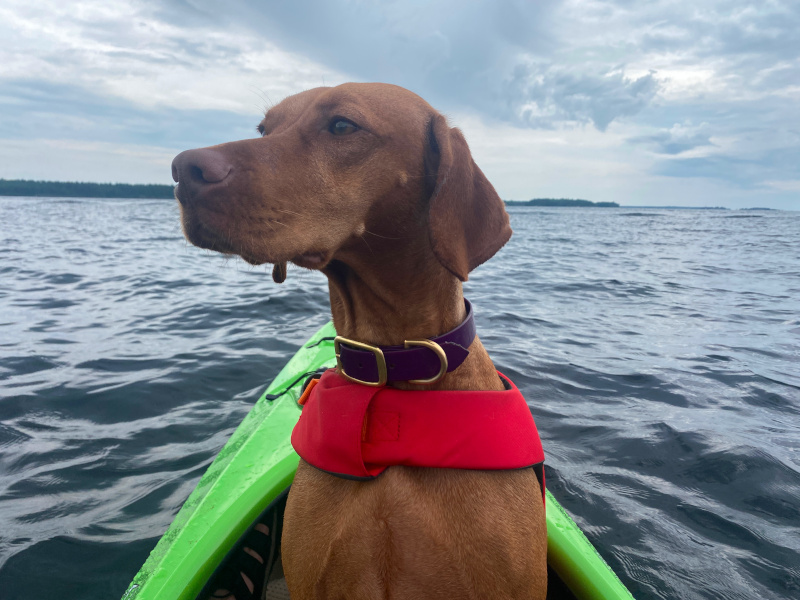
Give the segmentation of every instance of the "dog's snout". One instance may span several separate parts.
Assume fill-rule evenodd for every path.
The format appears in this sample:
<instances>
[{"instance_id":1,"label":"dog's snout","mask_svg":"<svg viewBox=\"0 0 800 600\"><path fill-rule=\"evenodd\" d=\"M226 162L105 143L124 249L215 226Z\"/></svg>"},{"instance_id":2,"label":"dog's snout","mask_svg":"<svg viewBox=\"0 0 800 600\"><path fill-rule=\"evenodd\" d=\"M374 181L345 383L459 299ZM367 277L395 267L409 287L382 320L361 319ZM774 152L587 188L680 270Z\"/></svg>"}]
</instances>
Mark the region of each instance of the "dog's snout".
<instances>
[{"instance_id":1,"label":"dog's snout","mask_svg":"<svg viewBox=\"0 0 800 600\"><path fill-rule=\"evenodd\" d=\"M172 164L172 174L174 181L187 188L187 192L192 196L199 192L204 186L222 182L227 178L232 169L231 163L220 153L214 150L205 148L184 151L175 157ZM179 199L183 202L186 197L185 195L178 195Z\"/></svg>"}]
</instances>

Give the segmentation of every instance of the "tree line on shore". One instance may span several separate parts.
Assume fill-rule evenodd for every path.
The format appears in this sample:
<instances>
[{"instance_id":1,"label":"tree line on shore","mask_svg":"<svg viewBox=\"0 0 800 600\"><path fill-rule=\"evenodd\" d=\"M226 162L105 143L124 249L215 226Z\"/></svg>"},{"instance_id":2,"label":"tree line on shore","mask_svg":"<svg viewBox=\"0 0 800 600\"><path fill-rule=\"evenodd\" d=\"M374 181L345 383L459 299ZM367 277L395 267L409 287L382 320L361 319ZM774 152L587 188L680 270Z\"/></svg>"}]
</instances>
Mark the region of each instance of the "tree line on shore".
<instances>
[{"instance_id":1,"label":"tree line on shore","mask_svg":"<svg viewBox=\"0 0 800 600\"><path fill-rule=\"evenodd\" d=\"M505 203L510 206L527 206L550 207L619 207L620 205L615 202L596 202L580 199L552 198L536 198L524 201L510 200L506 200Z\"/></svg>"},{"instance_id":2,"label":"tree line on shore","mask_svg":"<svg viewBox=\"0 0 800 600\"><path fill-rule=\"evenodd\" d=\"M68 197L91 198L122 198L145 199L169 199L174 198L172 185L71 182L20 180L12 180L0 179L0 196Z\"/></svg>"},{"instance_id":3,"label":"tree line on shore","mask_svg":"<svg viewBox=\"0 0 800 600\"><path fill-rule=\"evenodd\" d=\"M170 199L174 198L174 185L73 182L23 180L12 180L0 179L0 196L66 197L89 198ZM595 202L579 199L551 198L536 198L524 201L506 200L505 203L510 206L571 207L620 207L616 202Z\"/></svg>"}]
</instances>

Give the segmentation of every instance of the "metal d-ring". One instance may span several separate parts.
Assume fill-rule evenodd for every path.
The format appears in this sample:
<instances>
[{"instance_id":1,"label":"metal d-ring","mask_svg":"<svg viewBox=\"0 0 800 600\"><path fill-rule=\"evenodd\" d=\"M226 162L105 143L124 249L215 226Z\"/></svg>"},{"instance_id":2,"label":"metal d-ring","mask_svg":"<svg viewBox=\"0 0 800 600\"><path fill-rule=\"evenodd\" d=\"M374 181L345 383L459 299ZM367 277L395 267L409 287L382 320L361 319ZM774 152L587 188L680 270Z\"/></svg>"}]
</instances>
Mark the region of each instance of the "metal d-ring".
<instances>
[{"instance_id":1,"label":"metal d-ring","mask_svg":"<svg viewBox=\"0 0 800 600\"><path fill-rule=\"evenodd\" d=\"M427 379L409 380L410 384L428 385L436 383L443 378L447 371L448 361L446 354L439 344L430 340L425 339L421 340L404 340L404 347L407 348L414 346L421 346L430 349L436 354L440 361L440 370L434 377Z\"/></svg>"}]
</instances>

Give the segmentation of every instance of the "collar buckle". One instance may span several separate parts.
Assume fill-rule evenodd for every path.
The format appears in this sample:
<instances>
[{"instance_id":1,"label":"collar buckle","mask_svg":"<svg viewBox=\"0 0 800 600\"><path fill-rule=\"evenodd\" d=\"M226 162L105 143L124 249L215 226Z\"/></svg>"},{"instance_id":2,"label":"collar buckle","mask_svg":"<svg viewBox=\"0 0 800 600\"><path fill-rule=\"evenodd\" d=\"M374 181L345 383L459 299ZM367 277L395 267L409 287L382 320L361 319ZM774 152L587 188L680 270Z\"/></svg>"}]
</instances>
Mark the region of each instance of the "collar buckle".
<instances>
[{"instance_id":1,"label":"collar buckle","mask_svg":"<svg viewBox=\"0 0 800 600\"><path fill-rule=\"evenodd\" d=\"M380 347L367 344L339 336L334 337L334 344L337 366L341 375L351 382L372 387L380 387L385 386L388 380L388 373L387 366L384 354ZM341 344L345 344L359 349L369 351L375 356L378 373L378 382L360 380L346 373L341 358Z\"/></svg>"}]
</instances>

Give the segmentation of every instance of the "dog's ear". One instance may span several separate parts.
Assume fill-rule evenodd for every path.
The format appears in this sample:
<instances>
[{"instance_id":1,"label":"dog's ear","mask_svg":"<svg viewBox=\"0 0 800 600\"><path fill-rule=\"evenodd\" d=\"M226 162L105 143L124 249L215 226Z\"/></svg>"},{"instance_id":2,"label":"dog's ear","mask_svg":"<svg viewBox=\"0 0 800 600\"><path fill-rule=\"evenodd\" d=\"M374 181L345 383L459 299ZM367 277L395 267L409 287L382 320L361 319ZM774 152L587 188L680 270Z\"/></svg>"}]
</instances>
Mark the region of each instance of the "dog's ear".
<instances>
[{"instance_id":1,"label":"dog's ear","mask_svg":"<svg viewBox=\"0 0 800 600\"><path fill-rule=\"evenodd\" d=\"M473 160L466 141L459 129L449 127L444 116L437 114L429 122L425 162L427 180L436 182L430 191L429 210L429 234L433 251L440 263L462 281L466 281L470 271L490 258L508 241L512 233L504 204L491 184Z\"/></svg>"}]
</instances>

